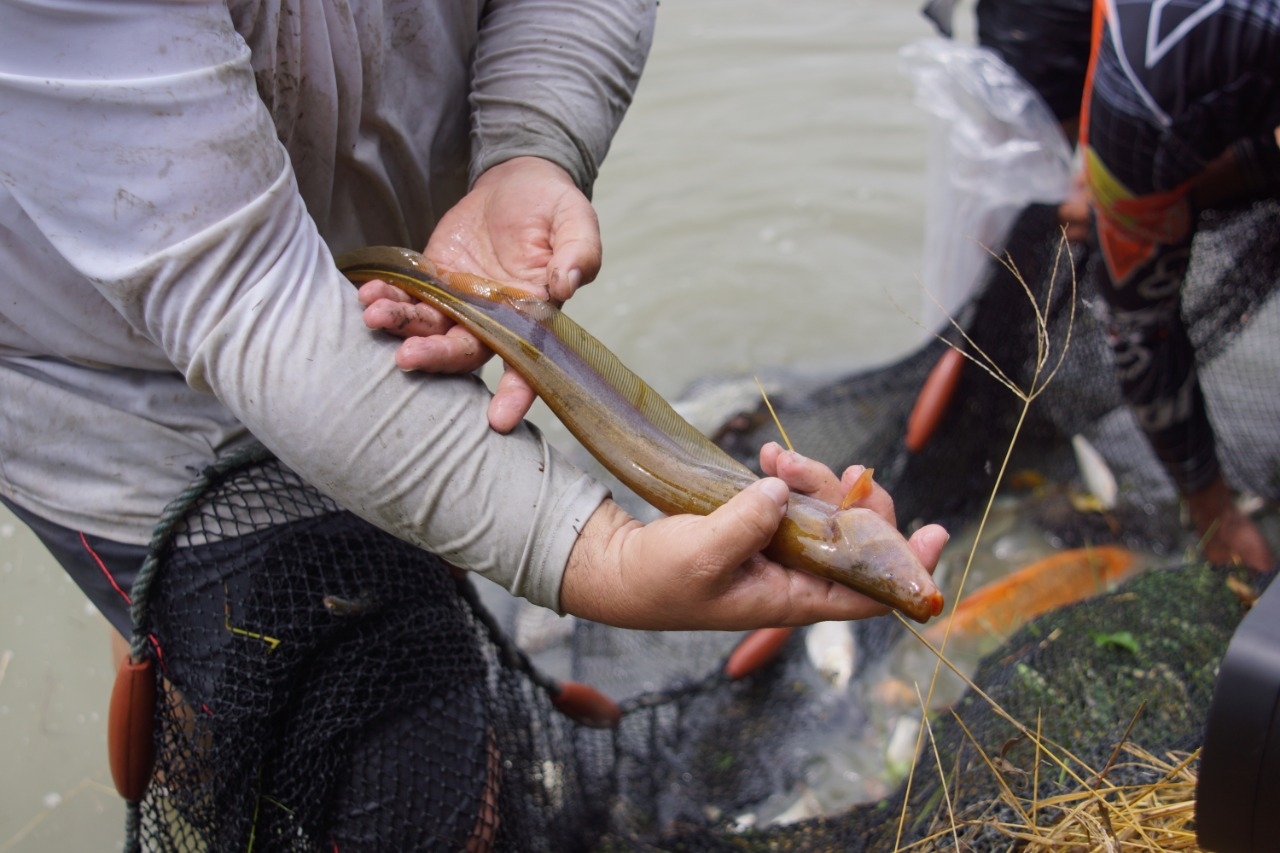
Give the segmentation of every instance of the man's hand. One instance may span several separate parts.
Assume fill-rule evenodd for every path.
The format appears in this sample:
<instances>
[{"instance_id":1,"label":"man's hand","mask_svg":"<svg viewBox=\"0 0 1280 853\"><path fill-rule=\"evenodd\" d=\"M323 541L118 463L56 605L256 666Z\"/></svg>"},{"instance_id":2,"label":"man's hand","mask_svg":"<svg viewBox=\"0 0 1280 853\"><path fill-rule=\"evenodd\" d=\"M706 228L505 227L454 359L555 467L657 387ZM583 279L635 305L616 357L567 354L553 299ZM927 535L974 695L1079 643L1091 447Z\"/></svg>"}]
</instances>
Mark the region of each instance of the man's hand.
<instances>
[{"instance_id":1,"label":"man's hand","mask_svg":"<svg viewBox=\"0 0 1280 853\"><path fill-rule=\"evenodd\" d=\"M1269 572L1276 564L1276 558L1262 533L1253 521L1235 505L1234 497L1224 479L1219 475L1208 487L1196 493L1186 496L1191 522L1202 539L1201 544L1205 559L1216 565L1230 565L1242 563L1257 573Z\"/></svg>"},{"instance_id":2,"label":"man's hand","mask_svg":"<svg viewBox=\"0 0 1280 853\"><path fill-rule=\"evenodd\" d=\"M1074 176L1068 197L1058 206L1058 218L1067 240L1073 243L1085 243L1091 238L1093 229L1092 215L1089 203L1089 193L1082 174L1078 173Z\"/></svg>"},{"instance_id":3,"label":"man's hand","mask_svg":"<svg viewBox=\"0 0 1280 853\"><path fill-rule=\"evenodd\" d=\"M470 273L508 284L526 285L532 294L562 302L598 274L602 254L598 223L593 207L562 168L540 158L522 157L503 162L484 173L467 195L441 219L424 250L429 259L447 269ZM466 373L480 368L493 354L470 333L436 311L383 282L371 280L359 289L366 325L405 338L395 356L400 369L440 373ZM523 378L508 368L500 380L489 409L489 424L499 432L509 432L523 419L535 395Z\"/></svg>"},{"instance_id":4,"label":"man's hand","mask_svg":"<svg viewBox=\"0 0 1280 853\"><path fill-rule=\"evenodd\" d=\"M761 465L767 476L706 517L679 514L642 525L609 500L590 517L573 551L562 582L560 606L566 612L616 626L654 630L737 630L864 618L885 613L887 608L837 583L783 567L758 554L772 538L784 514L790 489L838 504L862 472L860 467L849 468L841 480L819 463L770 444L761 451ZM908 543L924 566L933 571L949 535L936 524L917 530ZM860 504L893 521L892 500L878 485Z\"/></svg>"}]
</instances>

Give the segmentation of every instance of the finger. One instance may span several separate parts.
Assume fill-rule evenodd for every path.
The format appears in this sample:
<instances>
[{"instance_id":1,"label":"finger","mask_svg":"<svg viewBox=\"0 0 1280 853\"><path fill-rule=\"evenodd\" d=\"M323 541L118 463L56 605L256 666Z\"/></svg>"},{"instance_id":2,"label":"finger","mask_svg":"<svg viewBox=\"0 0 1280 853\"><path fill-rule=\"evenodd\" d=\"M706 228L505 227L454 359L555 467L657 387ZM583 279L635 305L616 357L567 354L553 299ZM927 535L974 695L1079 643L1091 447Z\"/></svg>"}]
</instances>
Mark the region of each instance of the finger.
<instances>
[{"instance_id":1,"label":"finger","mask_svg":"<svg viewBox=\"0 0 1280 853\"><path fill-rule=\"evenodd\" d=\"M788 610L780 619L782 624L800 626L822 621L848 621L883 615L888 612L890 608L840 584L798 571L791 571L791 581L787 600Z\"/></svg>"},{"instance_id":2,"label":"finger","mask_svg":"<svg viewBox=\"0 0 1280 853\"><path fill-rule=\"evenodd\" d=\"M357 292L358 297L362 304L368 306L379 300L384 299L400 302L412 302L412 298L402 290L380 279L373 279L361 285Z\"/></svg>"},{"instance_id":3,"label":"finger","mask_svg":"<svg viewBox=\"0 0 1280 853\"><path fill-rule=\"evenodd\" d=\"M909 546L923 565L932 573L937 565L943 550L948 542L951 535L941 525L931 524L921 528L914 533L907 542Z\"/></svg>"},{"instance_id":4,"label":"finger","mask_svg":"<svg viewBox=\"0 0 1280 853\"><path fill-rule=\"evenodd\" d=\"M696 534L690 541L690 547L695 555L694 562L697 568L721 573L736 569L764 548L774 536L785 512L790 492L785 482L775 477L766 477L752 484L703 519L696 527Z\"/></svg>"},{"instance_id":5,"label":"finger","mask_svg":"<svg viewBox=\"0 0 1280 853\"><path fill-rule=\"evenodd\" d=\"M896 515L893 500L887 491L878 483L873 482L870 494L853 502L852 506L864 507L872 510L896 526ZM855 486L865 470L865 466L855 465L846 469L840 481L840 485L843 495L847 495Z\"/></svg>"},{"instance_id":6,"label":"finger","mask_svg":"<svg viewBox=\"0 0 1280 853\"><path fill-rule=\"evenodd\" d=\"M396 364L402 370L451 374L471 372L481 367L493 354L469 332L463 328L455 325L449 328L445 334L437 334L425 337L410 337L401 344L396 353Z\"/></svg>"},{"instance_id":7,"label":"finger","mask_svg":"<svg viewBox=\"0 0 1280 853\"><path fill-rule=\"evenodd\" d=\"M502 434L510 433L526 416L536 397L535 393L524 377L509 366L506 366L496 388L488 410L488 418L491 428Z\"/></svg>"},{"instance_id":8,"label":"finger","mask_svg":"<svg viewBox=\"0 0 1280 853\"><path fill-rule=\"evenodd\" d=\"M785 481L791 490L832 503L838 503L845 493L841 490L841 483L827 466L793 451L779 449L774 456L774 468L777 476Z\"/></svg>"},{"instance_id":9,"label":"finger","mask_svg":"<svg viewBox=\"0 0 1280 853\"><path fill-rule=\"evenodd\" d=\"M621 543L605 550L616 555L617 572L610 578L608 590L591 588L595 579L584 571L565 576L572 582L570 594L579 607L585 601L588 613L597 608L606 613L609 624L667 630L710 629L734 630L759 627L786 608L775 600L786 595L785 569L758 557L758 552L769 542L783 516L789 492L784 483L774 477L754 482L707 516L679 515L661 518L644 526L632 521L610 540Z\"/></svg>"},{"instance_id":10,"label":"finger","mask_svg":"<svg viewBox=\"0 0 1280 853\"><path fill-rule=\"evenodd\" d=\"M547 285L552 298L561 302L570 298L578 288L594 280L598 273L602 262L602 247L596 213L584 196L575 196L575 200L567 206L566 211L556 217L550 237L552 256L547 266Z\"/></svg>"},{"instance_id":11,"label":"finger","mask_svg":"<svg viewBox=\"0 0 1280 853\"><path fill-rule=\"evenodd\" d=\"M762 448L760 458L762 470L767 474L783 479L791 489L834 505L843 505L855 488L865 488L857 483L867 469L863 466L850 466L839 481L825 465L793 451L784 450L771 441ZM873 482L870 494L855 500L848 505L869 508L892 523L896 523L892 498L882 486Z\"/></svg>"},{"instance_id":12,"label":"finger","mask_svg":"<svg viewBox=\"0 0 1280 853\"><path fill-rule=\"evenodd\" d=\"M777 460L779 455L783 452L783 448L776 442L771 441L762 446L760 451L759 458L761 469L766 476L777 476Z\"/></svg>"},{"instance_id":13,"label":"finger","mask_svg":"<svg viewBox=\"0 0 1280 853\"><path fill-rule=\"evenodd\" d=\"M444 334L454 325L452 321L436 310L422 303L407 303L384 299L380 299L367 306L363 313L363 320L368 328L391 333L401 337L428 336Z\"/></svg>"},{"instance_id":14,"label":"finger","mask_svg":"<svg viewBox=\"0 0 1280 853\"><path fill-rule=\"evenodd\" d=\"M831 620L846 621L881 615L888 612L889 608L846 586L805 572L788 568L756 554L744 564L738 576L738 588L732 597L735 620L729 627L800 626Z\"/></svg>"}]
</instances>

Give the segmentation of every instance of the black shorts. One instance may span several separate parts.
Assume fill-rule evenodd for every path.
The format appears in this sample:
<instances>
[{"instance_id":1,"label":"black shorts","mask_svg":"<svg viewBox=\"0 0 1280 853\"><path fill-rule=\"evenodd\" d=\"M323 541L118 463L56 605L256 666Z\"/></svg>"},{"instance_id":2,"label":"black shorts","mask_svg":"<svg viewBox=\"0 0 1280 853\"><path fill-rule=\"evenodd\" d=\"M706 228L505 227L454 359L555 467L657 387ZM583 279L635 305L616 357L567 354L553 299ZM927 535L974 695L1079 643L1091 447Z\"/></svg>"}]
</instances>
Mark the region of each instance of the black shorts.
<instances>
[{"instance_id":1,"label":"black shorts","mask_svg":"<svg viewBox=\"0 0 1280 853\"><path fill-rule=\"evenodd\" d=\"M124 637L131 636L130 591L147 554L147 547L121 543L69 529L27 511L0 497L0 501L20 520L32 530L46 548L93 604Z\"/></svg>"}]
</instances>

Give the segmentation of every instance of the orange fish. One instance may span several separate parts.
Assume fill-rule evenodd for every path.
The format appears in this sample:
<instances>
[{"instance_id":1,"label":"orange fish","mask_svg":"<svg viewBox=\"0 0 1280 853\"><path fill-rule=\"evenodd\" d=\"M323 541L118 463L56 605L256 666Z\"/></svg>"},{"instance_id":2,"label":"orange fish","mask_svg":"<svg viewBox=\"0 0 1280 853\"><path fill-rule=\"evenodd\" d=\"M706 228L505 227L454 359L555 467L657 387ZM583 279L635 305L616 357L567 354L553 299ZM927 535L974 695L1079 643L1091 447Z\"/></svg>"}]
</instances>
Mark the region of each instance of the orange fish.
<instances>
[{"instance_id":1,"label":"orange fish","mask_svg":"<svg viewBox=\"0 0 1280 853\"><path fill-rule=\"evenodd\" d=\"M1086 599L1107 591L1137 571L1140 567L1133 553L1119 546L1100 546L1059 552L1032 563L1006 576L981 587L961 600L950 614L928 626L922 633L936 648L951 624L951 638L979 639L993 637L1003 639L1034 617L1057 608Z\"/></svg>"}]
</instances>

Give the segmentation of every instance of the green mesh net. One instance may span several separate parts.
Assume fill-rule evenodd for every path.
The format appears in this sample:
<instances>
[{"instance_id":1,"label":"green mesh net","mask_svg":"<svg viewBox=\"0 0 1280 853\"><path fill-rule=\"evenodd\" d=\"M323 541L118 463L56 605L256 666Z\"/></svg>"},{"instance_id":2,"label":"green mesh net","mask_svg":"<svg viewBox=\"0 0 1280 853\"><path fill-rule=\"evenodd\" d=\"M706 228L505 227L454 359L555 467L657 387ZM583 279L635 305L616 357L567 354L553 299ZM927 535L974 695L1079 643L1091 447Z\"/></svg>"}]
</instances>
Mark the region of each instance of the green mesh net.
<instances>
[{"instance_id":1,"label":"green mesh net","mask_svg":"<svg viewBox=\"0 0 1280 853\"><path fill-rule=\"evenodd\" d=\"M872 675L912 639L893 617L849 625L858 656L841 691L811 664L804 630L791 634L771 663L735 681L723 667L742 634L626 632L584 622L542 618L346 513L267 454L253 449L207 472L168 513L135 596L135 656L152 660L160 688L156 712L157 762L148 792L131 811L130 844L156 851L665 850L768 850L1019 849L1010 825L1060 821L1061 808L1020 815L1006 792L1040 803L1093 784L1144 786L1166 771L1129 760L1126 742L1176 764L1199 746L1217 665L1245 608L1226 571L1187 560L1176 495L1120 400L1102 334L1090 309L1094 257L1081 247L1062 253L1053 209L1034 205L1021 215L1004 248L1027 288L1001 263L958 320L969 340L946 328L939 333L966 348L979 348L1020 386L1029 387L1037 359L1033 296L1055 342L1071 338L1065 362L1022 423L1010 470L1032 469L1050 486L1019 496L1019 506L1055 548L1118 543L1169 559L1113 593L1036 618L981 662L971 690L932 715L914 771L836 761L860 739L884 739L885 697L871 689ZM920 385L946 346L934 340L900 362L776 395L772 401L795 444L835 468L868 463L894 496L904 528L928 520L969 527L983 510L1024 407L984 371L966 369L939 432L915 453L902 446L907 419ZM1185 304L1229 481L1273 506L1280 497L1280 413L1274 341L1280 332L1278 208L1264 203L1204 222ZM1066 494L1079 475L1069 440L1081 434L1102 453L1120 483L1119 504L1106 514L1078 509ZM737 412L718 434L722 445L748 463L776 431L764 407ZM617 699L616 719L566 715L568 682L586 683ZM808 791L812 807L766 825L798 791Z\"/></svg>"}]
</instances>

